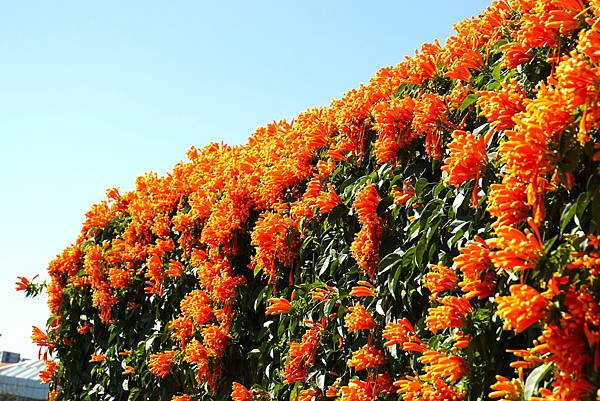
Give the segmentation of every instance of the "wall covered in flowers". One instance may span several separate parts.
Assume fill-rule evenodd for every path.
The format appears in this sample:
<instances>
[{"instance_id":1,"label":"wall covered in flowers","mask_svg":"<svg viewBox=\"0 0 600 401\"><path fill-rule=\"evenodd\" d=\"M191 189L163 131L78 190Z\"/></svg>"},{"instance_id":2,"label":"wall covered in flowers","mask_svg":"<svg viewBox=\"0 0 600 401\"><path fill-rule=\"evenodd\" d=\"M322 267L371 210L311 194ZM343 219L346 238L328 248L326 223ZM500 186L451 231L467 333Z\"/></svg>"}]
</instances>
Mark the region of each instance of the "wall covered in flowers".
<instances>
[{"instance_id":1,"label":"wall covered in flowers","mask_svg":"<svg viewBox=\"0 0 600 401\"><path fill-rule=\"evenodd\" d=\"M47 328L34 328L33 336L47 362L41 379L50 383L52 400L235 400L361 401L374 400L599 400L600 379L600 0L496 0L478 17L461 21L445 44L429 43L398 65L380 70L367 84L352 90L326 108L306 110L291 121L278 121L258 129L242 147L217 144L188 151L188 161L177 165L165 177L150 174L137 178L135 190L125 193L110 189L106 200L90 208L78 238L48 265L49 282L39 284L22 277L16 286L30 296L47 290L50 313Z\"/></svg>"}]
</instances>

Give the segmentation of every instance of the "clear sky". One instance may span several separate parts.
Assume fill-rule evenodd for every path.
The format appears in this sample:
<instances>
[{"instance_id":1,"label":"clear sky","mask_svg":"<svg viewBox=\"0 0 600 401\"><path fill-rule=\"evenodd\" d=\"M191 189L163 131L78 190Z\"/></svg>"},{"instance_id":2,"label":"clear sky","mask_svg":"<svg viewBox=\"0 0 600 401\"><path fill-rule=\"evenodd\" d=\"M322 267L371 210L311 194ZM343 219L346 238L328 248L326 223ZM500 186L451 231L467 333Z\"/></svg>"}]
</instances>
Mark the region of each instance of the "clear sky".
<instances>
[{"instance_id":1,"label":"clear sky","mask_svg":"<svg viewBox=\"0 0 600 401\"><path fill-rule=\"evenodd\" d=\"M15 276L42 273L51 259L76 238L88 206L103 199L105 189L114 186L130 190L136 177L148 171L167 172L192 145L200 147L214 140L233 144L244 143L257 126L283 118L290 118L309 107L324 105L370 78L378 68L398 63L423 43L450 36L452 24L479 13L490 2L482 0L444 0L412 1L405 0L335 1L320 0L286 1L105 1L101 2L40 0L36 1L0 1L0 221L0 350L20 352L24 357L37 357L37 350L29 341L32 325L43 326L48 313L44 300L30 301L14 291Z\"/></svg>"}]
</instances>

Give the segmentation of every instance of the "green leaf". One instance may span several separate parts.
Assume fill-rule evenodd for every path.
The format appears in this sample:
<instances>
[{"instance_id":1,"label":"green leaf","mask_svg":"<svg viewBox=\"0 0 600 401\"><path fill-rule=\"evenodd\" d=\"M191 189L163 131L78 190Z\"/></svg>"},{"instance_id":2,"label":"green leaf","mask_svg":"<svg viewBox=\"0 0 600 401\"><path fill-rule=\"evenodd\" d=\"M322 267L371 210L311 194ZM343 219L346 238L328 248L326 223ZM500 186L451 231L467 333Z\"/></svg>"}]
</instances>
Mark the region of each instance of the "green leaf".
<instances>
[{"instance_id":1,"label":"green leaf","mask_svg":"<svg viewBox=\"0 0 600 401\"><path fill-rule=\"evenodd\" d=\"M526 401L530 399L537 391L540 383L544 378L550 371L553 365L551 364L544 364L535 368L528 376L525 383L524 390L524 396Z\"/></svg>"},{"instance_id":2,"label":"green leaf","mask_svg":"<svg viewBox=\"0 0 600 401\"><path fill-rule=\"evenodd\" d=\"M565 208L562 214L561 218L560 233L562 234L574 216L577 209L577 203L572 203Z\"/></svg>"},{"instance_id":3,"label":"green leaf","mask_svg":"<svg viewBox=\"0 0 600 401\"><path fill-rule=\"evenodd\" d=\"M459 107L459 112L462 112L471 105L476 102L478 98L476 94L471 94L467 96L463 102Z\"/></svg>"}]
</instances>

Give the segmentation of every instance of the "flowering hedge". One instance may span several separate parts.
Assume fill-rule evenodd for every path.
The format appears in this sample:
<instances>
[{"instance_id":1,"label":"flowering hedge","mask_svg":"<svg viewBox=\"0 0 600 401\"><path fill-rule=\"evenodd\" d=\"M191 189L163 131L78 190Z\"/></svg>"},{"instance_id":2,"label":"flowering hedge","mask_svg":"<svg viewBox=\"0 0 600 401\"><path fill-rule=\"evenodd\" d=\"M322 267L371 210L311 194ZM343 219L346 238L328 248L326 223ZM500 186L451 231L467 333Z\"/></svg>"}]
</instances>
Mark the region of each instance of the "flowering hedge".
<instances>
[{"instance_id":1,"label":"flowering hedge","mask_svg":"<svg viewBox=\"0 0 600 401\"><path fill-rule=\"evenodd\" d=\"M461 22L443 47L435 41L394 67L381 69L371 81L324 108L305 111L291 122L280 121L258 129L244 146L213 145L188 151L188 159L163 178L151 173L137 179L135 190L124 194L109 189L106 200L90 208L78 239L50 264L48 285L21 280L17 286L32 296L46 286L51 315L46 330L34 329L33 340L44 349L47 367L41 377L51 385L53 400L334 400L598 400L600 381L600 23L600 0L497 0L478 17Z\"/></svg>"}]
</instances>

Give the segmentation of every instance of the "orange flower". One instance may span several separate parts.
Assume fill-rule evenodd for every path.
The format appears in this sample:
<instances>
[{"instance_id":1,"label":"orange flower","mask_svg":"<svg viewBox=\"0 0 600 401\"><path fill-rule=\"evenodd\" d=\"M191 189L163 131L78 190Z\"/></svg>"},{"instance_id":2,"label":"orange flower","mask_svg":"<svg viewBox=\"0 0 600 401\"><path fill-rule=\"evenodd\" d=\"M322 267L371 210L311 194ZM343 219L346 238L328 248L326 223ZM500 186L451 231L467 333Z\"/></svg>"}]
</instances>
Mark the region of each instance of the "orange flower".
<instances>
[{"instance_id":1,"label":"orange flower","mask_svg":"<svg viewBox=\"0 0 600 401\"><path fill-rule=\"evenodd\" d=\"M326 286L326 288L317 288L311 291L310 293L312 300L317 301L325 301L337 296L337 290L334 288L330 286Z\"/></svg>"},{"instance_id":2,"label":"orange flower","mask_svg":"<svg viewBox=\"0 0 600 401\"><path fill-rule=\"evenodd\" d=\"M29 280L26 278L22 276L18 276L17 278L19 279L16 283L16 291L25 291L30 285L31 284Z\"/></svg>"},{"instance_id":3,"label":"orange flower","mask_svg":"<svg viewBox=\"0 0 600 401\"><path fill-rule=\"evenodd\" d=\"M370 383L356 379L352 379L349 381L349 385L340 387L338 393L339 396L338 401L369 401L374 400L376 396Z\"/></svg>"},{"instance_id":4,"label":"orange flower","mask_svg":"<svg viewBox=\"0 0 600 401\"><path fill-rule=\"evenodd\" d=\"M183 316L190 318L198 325L203 325L213 319L214 315L212 306L211 306L208 294L201 290L193 290L184 297L180 305Z\"/></svg>"},{"instance_id":5,"label":"orange flower","mask_svg":"<svg viewBox=\"0 0 600 401\"><path fill-rule=\"evenodd\" d=\"M460 254L453 259L455 268L462 272L462 279L459 286L464 294L464 298L469 299L475 298L482 299L492 296L495 292L495 275L489 270L491 266L490 250L484 240L470 242L464 247L460 249Z\"/></svg>"},{"instance_id":6,"label":"orange flower","mask_svg":"<svg viewBox=\"0 0 600 401\"><path fill-rule=\"evenodd\" d=\"M395 159L397 155L398 150L407 146L413 138L409 129L413 114L415 104L413 98L406 96L401 99L393 98L389 100L380 102L373 107L372 114L375 120L374 128L379 134L374 144L374 152L377 163L382 164Z\"/></svg>"},{"instance_id":7,"label":"orange flower","mask_svg":"<svg viewBox=\"0 0 600 401\"><path fill-rule=\"evenodd\" d=\"M496 229L503 226L515 226L519 223L526 220L531 213L531 209L527 202L527 186L517 178L512 176L505 176L501 184L494 184L490 185L490 192L488 202L487 210L496 220L491 226Z\"/></svg>"},{"instance_id":8,"label":"orange flower","mask_svg":"<svg viewBox=\"0 0 600 401\"><path fill-rule=\"evenodd\" d=\"M145 290L146 294L154 294L162 297L163 291L163 287L162 283L164 278L163 269L163 263L160 257L154 254L146 261L147 270L144 276L147 278Z\"/></svg>"},{"instance_id":9,"label":"orange flower","mask_svg":"<svg viewBox=\"0 0 600 401\"><path fill-rule=\"evenodd\" d=\"M359 232L355 236L354 240L351 245L350 249L352 257L356 260L359 267L371 278L373 278L376 272L379 261L379 249L381 240L382 228L379 219L374 222L363 226Z\"/></svg>"},{"instance_id":10,"label":"orange flower","mask_svg":"<svg viewBox=\"0 0 600 401\"><path fill-rule=\"evenodd\" d=\"M40 347L47 347L52 348L54 344L48 339L48 335L38 328L39 327L32 326L32 334L31 339L33 343Z\"/></svg>"},{"instance_id":11,"label":"orange flower","mask_svg":"<svg viewBox=\"0 0 600 401\"><path fill-rule=\"evenodd\" d=\"M377 212L377 208L381 198L377 190L370 181L364 187L356 196L353 206L360 224L364 226L372 223L378 220Z\"/></svg>"},{"instance_id":12,"label":"orange flower","mask_svg":"<svg viewBox=\"0 0 600 401\"><path fill-rule=\"evenodd\" d=\"M183 273L183 264L180 262L176 260L172 260L169 262L169 266L166 272L169 277L174 278L180 277Z\"/></svg>"},{"instance_id":13,"label":"orange flower","mask_svg":"<svg viewBox=\"0 0 600 401\"><path fill-rule=\"evenodd\" d=\"M193 366L196 372L196 377L199 382L204 382L208 379L210 374L209 367L209 357L208 352L204 345L197 340L193 338L187 345L184 351L184 360L189 363Z\"/></svg>"},{"instance_id":14,"label":"orange flower","mask_svg":"<svg viewBox=\"0 0 600 401\"><path fill-rule=\"evenodd\" d=\"M358 305L350 308L350 313L345 316L345 325L349 332L356 332L362 330L369 330L375 327L376 323L372 316L365 308L362 304L358 304Z\"/></svg>"},{"instance_id":15,"label":"orange flower","mask_svg":"<svg viewBox=\"0 0 600 401\"><path fill-rule=\"evenodd\" d=\"M180 396L174 395L171 399L171 401L192 401L192 397L186 394L182 394L184 395L178 395Z\"/></svg>"},{"instance_id":16,"label":"orange flower","mask_svg":"<svg viewBox=\"0 0 600 401\"><path fill-rule=\"evenodd\" d=\"M170 322L170 327L172 331L173 329L172 337L178 340L181 347L184 347L190 338L191 339L194 335L196 330L196 326L193 320L189 319L185 317L179 317Z\"/></svg>"},{"instance_id":17,"label":"orange flower","mask_svg":"<svg viewBox=\"0 0 600 401\"><path fill-rule=\"evenodd\" d=\"M90 362L94 363L106 361L107 358L106 355L102 354L92 354L90 358Z\"/></svg>"},{"instance_id":18,"label":"orange flower","mask_svg":"<svg viewBox=\"0 0 600 401\"><path fill-rule=\"evenodd\" d=\"M383 339L389 340L383 345L387 346L400 345L404 351L424 352L427 348L423 341L415 335L415 330L409 321L405 318L399 320L395 323L389 322L383 331Z\"/></svg>"},{"instance_id":19,"label":"orange flower","mask_svg":"<svg viewBox=\"0 0 600 401\"><path fill-rule=\"evenodd\" d=\"M476 136L469 132L458 130L454 130L452 134L453 139L448 146L449 151L449 155L444 161L444 165L441 170L447 174L446 180L448 184L458 187L462 183L474 179L478 179L487 159L486 147L484 138L480 136Z\"/></svg>"},{"instance_id":20,"label":"orange flower","mask_svg":"<svg viewBox=\"0 0 600 401\"><path fill-rule=\"evenodd\" d=\"M43 384L47 384L51 382L54 376L58 369L58 365L55 361L48 359L47 359L43 362L45 362L45 369L40 372L39 375L40 380Z\"/></svg>"},{"instance_id":21,"label":"orange flower","mask_svg":"<svg viewBox=\"0 0 600 401\"><path fill-rule=\"evenodd\" d=\"M319 326L315 326L307 331L303 336L301 343L289 342L289 346L288 357L282 374L284 378L284 382L289 384L300 381L305 381L308 368L312 366L320 339L321 328Z\"/></svg>"},{"instance_id":22,"label":"orange flower","mask_svg":"<svg viewBox=\"0 0 600 401\"><path fill-rule=\"evenodd\" d=\"M514 329L518 332L521 332L532 325L543 320L549 305L548 300L539 293L533 288L524 284L515 284L510 287L511 296L496 297L496 301L498 305L497 314L502 317L505 322L504 327L505 330Z\"/></svg>"},{"instance_id":23,"label":"orange flower","mask_svg":"<svg viewBox=\"0 0 600 401\"><path fill-rule=\"evenodd\" d=\"M429 308L427 317L426 318L426 325L429 330L435 333L440 330L447 328L462 328L468 314L472 312L472 307L468 299L454 296L447 296L437 300L443 305L438 307Z\"/></svg>"},{"instance_id":24,"label":"orange flower","mask_svg":"<svg viewBox=\"0 0 600 401\"><path fill-rule=\"evenodd\" d=\"M513 401L519 401L523 389L523 385L522 381L518 379L514 379L510 380L505 377L496 374L496 383L495 383L489 387L493 390L488 396L493 399L496 398L502 398L502 400Z\"/></svg>"},{"instance_id":25,"label":"orange flower","mask_svg":"<svg viewBox=\"0 0 600 401\"><path fill-rule=\"evenodd\" d=\"M535 234L526 229L524 233L517 229L510 227L502 227L497 229L497 238L493 238L487 241L490 246L497 249L490 254L491 261L498 269L511 270L517 272L534 268L538 260L544 253L544 248L537 227L531 218L529 220L530 224L534 230Z\"/></svg>"},{"instance_id":26,"label":"orange flower","mask_svg":"<svg viewBox=\"0 0 600 401\"><path fill-rule=\"evenodd\" d=\"M348 361L347 366L353 367L358 371L363 370L369 368L375 368L384 363L385 361L385 357L382 351L370 345L366 345L358 350L352 353L352 358Z\"/></svg>"},{"instance_id":27,"label":"orange flower","mask_svg":"<svg viewBox=\"0 0 600 401\"><path fill-rule=\"evenodd\" d=\"M124 368L123 372L122 370L122 375L126 376L128 375L132 375L135 373L135 369L131 366L129 365L125 365Z\"/></svg>"},{"instance_id":28,"label":"orange flower","mask_svg":"<svg viewBox=\"0 0 600 401\"><path fill-rule=\"evenodd\" d=\"M441 128L445 128L448 125L447 108L441 96L435 93L424 93L417 102L415 108L414 117L412 123L412 128L417 134L422 135L429 134L435 132Z\"/></svg>"},{"instance_id":29,"label":"orange flower","mask_svg":"<svg viewBox=\"0 0 600 401\"><path fill-rule=\"evenodd\" d=\"M436 299L442 292L454 289L457 284L457 278L456 271L441 264L434 265L430 264L429 266L430 272L425 275L423 286L427 288L431 293L431 298Z\"/></svg>"},{"instance_id":30,"label":"orange flower","mask_svg":"<svg viewBox=\"0 0 600 401\"><path fill-rule=\"evenodd\" d=\"M86 321L85 323L79 325L77 328L78 333L83 335L84 334L88 333L91 330L92 326L89 322Z\"/></svg>"},{"instance_id":31,"label":"orange flower","mask_svg":"<svg viewBox=\"0 0 600 401\"><path fill-rule=\"evenodd\" d=\"M327 214L331 212L335 207L341 203L341 199L340 198L335 191L335 189L332 184L328 184L328 192L322 192L317 196L316 201L316 206L318 207L321 214Z\"/></svg>"},{"instance_id":32,"label":"orange flower","mask_svg":"<svg viewBox=\"0 0 600 401\"><path fill-rule=\"evenodd\" d=\"M165 378L171 371L174 361L175 351L166 351L150 355L149 363L150 371L153 375L161 378Z\"/></svg>"},{"instance_id":33,"label":"orange flower","mask_svg":"<svg viewBox=\"0 0 600 401\"><path fill-rule=\"evenodd\" d=\"M229 338L227 331L224 327L218 326L213 324L207 326L202 329L202 335L204 343L207 349L209 355L220 357L225 351Z\"/></svg>"},{"instance_id":34,"label":"orange flower","mask_svg":"<svg viewBox=\"0 0 600 401\"><path fill-rule=\"evenodd\" d=\"M476 50L469 49L465 49L461 57L456 59L452 65L448 67L448 71L445 75L445 77L458 79L464 81L469 81L471 77L471 70L479 71L484 62L480 52Z\"/></svg>"},{"instance_id":35,"label":"orange flower","mask_svg":"<svg viewBox=\"0 0 600 401\"><path fill-rule=\"evenodd\" d=\"M329 398L336 398L340 389L340 382L338 378L331 386L330 384L326 390L325 395L325 396Z\"/></svg>"},{"instance_id":36,"label":"orange flower","mask_svg":"<svg viewBox=\"0 0 600 401\"><path fill-rule=\"evenodd\" d=\"M394 204L398 205L402 205L408 202L414 195L414 189L409 180L403 181L403 186L402 190L394 186L391 190L391 194L394 199Z\"/></svg>"},{"instance_id":37,"label":"orange flower","mask_svg":"<svg viewBox=\"0 0 600 401\"><path fill-rule=\"evenodd\" d=\"M283 298L270 298L267 302L271 305L266 308L266 313L269 315L287 314L291 311L292 307L291 303L287 299Z\"/></svg>"},{"instance_id":38,"label":"orange flower","mask_svg":"<svg viewBox=\"0 0 600 401\"><path fill-rule=\"evenodd\" d=\"M509 83L502 83L502 89L495 91L483 91L477 92L478 99L477 104L481 110L481 114L486 117L491 127L500 130L510 129L514 127L513 116L525 110L524 103L526 95L518 83L514 80Z\"/></svg>"},{"instance_id":39,"label":"orange flower","mask_svg":"<svg viewBox=\"0 0 600 401\"><path fill-rule=\"evenodd\" d=\"M466 375L467 371L466 361L461 357L432 350L426 350L419 359L422 364L429 365L425 367L425 371L428 376L434 378L446 378L452 382L456 381Z\"/></svg>"},{"instance_id":40,"label":"orange flower","mask_svg":"<svg viewBox=\"0 0 600 401\"><path fill-rule=\"evenodd\" d=\"M277 270L276 261L280 262L284 265L289 265L295 257L298 245L297 232L297 224L292 218L278 214L280 213L264 212L257 222L251 236L251 244L256 248L256 253L253 257L249 267L253 269L260 267L269 278L270 283L274 282Z\"/></svg>"},{"instance_id":41,"label":"orange flower","mask_svg":"<svg viewBox=\"0 0 600 401\"><path fill-rule=\"evenodd\" d=\"M116 268L109 268L109 281L112 288L117 289L126 287L129 283L130 279L128 271L122 269Z\"/></svg>"},{"instance_id":42,"label":"orange flower","mask_svg":"<svg viewBox=\"0 0 600 401\"><path fill-rule=\"evenodd\" d=\"M252 401L252 393L243 385L239 383L235 382L232 383L231 399L234 401Z\"/></svg>"},{"instance_id":43,"label":"orange flower","mask_svg":"<svg viewBox=\"0 0 600 401\"><path fill-rule=\"evenodd\" d=\"M312 401L317 394L317 390L313 388L311 388L307 389L301 390L297 398L296 397L296 401Z\"/></svg>"},{"instance_id":44,"label":"orange flower","mask_svg":"<svg viewBox=\"0 0 600 401\"><path fill-rule=\"evenodd\" d=\"M373 297L375 294L375 289L372 284L366 281L358 281L357 286L352 287L351 291L348 296L359 297Z\"/></svg>"},{"instance_id":45,"label":"orange flower","mask_svg":"<svg viewBox=\"0 0 600 401\"><path fill-rule=\"evenodd\" d=\"M455 387L448 384L443 380L437 377L429 378L425 376L420 377L406 376L394 382L394 386L398 387L397 393L401 395L403 401L439 400L450 401L460 401L464 399L464 394Z\"/></svg>"}]
</instances>

